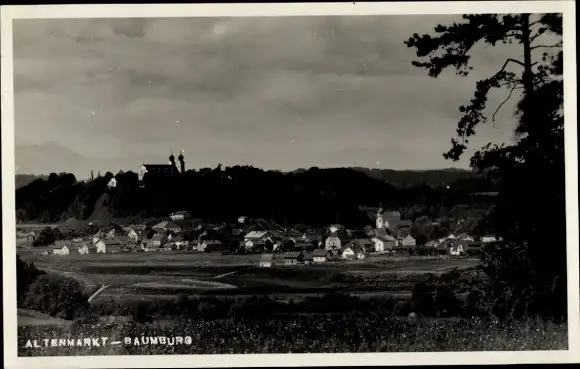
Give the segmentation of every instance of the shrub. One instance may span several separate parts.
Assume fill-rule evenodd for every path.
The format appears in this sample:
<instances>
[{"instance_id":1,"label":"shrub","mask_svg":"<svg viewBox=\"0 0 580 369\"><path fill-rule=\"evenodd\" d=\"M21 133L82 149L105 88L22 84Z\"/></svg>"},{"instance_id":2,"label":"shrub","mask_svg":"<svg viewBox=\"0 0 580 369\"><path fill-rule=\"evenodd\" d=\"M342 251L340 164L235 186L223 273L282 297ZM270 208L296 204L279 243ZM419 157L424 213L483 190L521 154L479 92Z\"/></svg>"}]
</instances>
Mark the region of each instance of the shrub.
<instances>
[{"instance_id":1,"label":"shrub","mask_svg":"<svg viewBox=\"0 0 580 369\"><path fill-rule=\"evenodd\" d=\"M75 280L51 274L40 275L29 288L24 299L23 306L24 308L38 311L53 316L69 320L80 316L85 313L88 308L87 296L83 294L81 285Z\"/></svg>"}]
</instances>

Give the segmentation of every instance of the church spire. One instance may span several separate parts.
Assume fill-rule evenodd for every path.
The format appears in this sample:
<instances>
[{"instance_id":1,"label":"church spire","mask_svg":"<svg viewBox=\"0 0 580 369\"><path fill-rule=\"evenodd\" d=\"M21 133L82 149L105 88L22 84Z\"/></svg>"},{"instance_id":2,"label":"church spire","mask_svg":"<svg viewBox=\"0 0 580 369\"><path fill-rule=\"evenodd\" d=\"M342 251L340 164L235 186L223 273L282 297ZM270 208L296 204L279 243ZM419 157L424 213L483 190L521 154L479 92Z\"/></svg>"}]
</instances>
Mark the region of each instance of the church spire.
<instances>
[{"instance_id":1,"label":"church spire","mask_svg":"<svg viewBox=\"0 0 580 369\"><path fill-rule=\"evenodd\" d=\"M176 166L175 160L175 156L173 155L173 151L171 151L171 153L169 157L170 164L174 166Z\"/></svg>"},{"instance_id":2,"label":"church spire","mask_svg":"<svg viewBox=\"0 0 580 369\"><path fill-rule=\"evenodd\" d=\"M183 149L182 149L179 154L178 159L180 163L180 171L182 175L185 171L185 163L183 153Z\"/></svg>"}]
</instances>

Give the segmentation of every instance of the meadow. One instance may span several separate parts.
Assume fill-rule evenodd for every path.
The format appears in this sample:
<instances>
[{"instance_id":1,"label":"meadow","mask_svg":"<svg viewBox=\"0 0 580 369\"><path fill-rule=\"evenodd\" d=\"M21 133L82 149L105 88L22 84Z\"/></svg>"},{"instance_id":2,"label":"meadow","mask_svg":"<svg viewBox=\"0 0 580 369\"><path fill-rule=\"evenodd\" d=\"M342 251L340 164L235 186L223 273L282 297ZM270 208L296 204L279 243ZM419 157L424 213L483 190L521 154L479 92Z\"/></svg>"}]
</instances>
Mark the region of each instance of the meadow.
<instances>
[{"instance_id":1,"label":"meadow","mask_svg":"<svg viewBox=\"0 0 580 369\"><path fill-rule=\"evenodd\" d=\"M19 327L19 356L116 355L181 354L290 353L400 352L499 351L526 350L567 350L566 326L538 321L515 323L508 325L496 322L476 319L421 319L414 321L398 318L372 315L360 316L338 316L308 315L241 321L229 319L205 321L194 321L186 319L176 319L170 322L143 325L132 322L113 324L98 328L83 326L74 328L56 327ZM74 347L24 348L27 339L93 337L108 336L110 341L153 336L182 337L191 336L191 343L178 345L126 345L80 348Z\"/></svg>"},{"instance_id":2,"label":"meadow","mask_svg":"<svg viewBox=\"0 0 580 369\"><path fill-rule=\"evenodd\" d=\"M446 257L403 256L375 256L363 260L330 262L318 265L300 266L289 266L277 265L271 268L259 268L260 255L223 255L216 253L172 252L151 252L79 255L74 252L67 256L42 255L42 249L34 248L18 252L23 259L48 272L57 273L76 279L86 287L87 293L97 290L102 285L109 286L94 299L95 303L105 300L169 299L179 294L224 296L270 294L284 300L306 296L344 290L360 296L395 295L400 297L409 296L415 283L422 282L431 275L436 275L457 268L471 268L477 264L477 260Z\"/></svg>"}]
</instances>

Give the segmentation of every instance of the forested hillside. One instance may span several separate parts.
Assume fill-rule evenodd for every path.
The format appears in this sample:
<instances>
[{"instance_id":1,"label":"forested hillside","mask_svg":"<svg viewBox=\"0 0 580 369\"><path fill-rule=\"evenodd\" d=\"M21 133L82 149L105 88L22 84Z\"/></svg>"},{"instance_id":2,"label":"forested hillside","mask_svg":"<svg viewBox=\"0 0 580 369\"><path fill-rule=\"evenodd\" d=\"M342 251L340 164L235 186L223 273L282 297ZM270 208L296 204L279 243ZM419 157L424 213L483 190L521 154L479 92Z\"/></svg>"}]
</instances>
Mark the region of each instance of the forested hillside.
<instances>
[{"instance_id":1,"label":"forested hillside","mask_svg":"<svg viewBox=\"0 0 580 369\"><path fill-rule=\"evenodd\" d=\"M213 169L191 170L179 176L168 178L145 177L144 186L140 186L136 172L108 173L91 181L78 182L72 174L51 174L47 180L38 179L16 191L17 218L22 221L56 222L72 217L79 219L128 218L144 218L166 216L173 211L188 210L194 217L216 222L231 221L242 215L257 218L272 219L281 224L305 223L315 225L321 225L335 222L354 225L368 224L368 218L365 213L360 211L360 206L376 206L380 203L387 207L398 208L422 208L423 212L436 217L442 205L467 204L473 201L472 192L494 189L491 185L480 178L460 179L443 186L437 187L421 184L405 188L399 188L373 178L359 170L339 168L335 169L324 169L312 168L301 172L285 173L238 166L223 168L219 166ZM117 181L116 187L108 188L107 184L114 176Z\"/></svg>"}]
</instances>

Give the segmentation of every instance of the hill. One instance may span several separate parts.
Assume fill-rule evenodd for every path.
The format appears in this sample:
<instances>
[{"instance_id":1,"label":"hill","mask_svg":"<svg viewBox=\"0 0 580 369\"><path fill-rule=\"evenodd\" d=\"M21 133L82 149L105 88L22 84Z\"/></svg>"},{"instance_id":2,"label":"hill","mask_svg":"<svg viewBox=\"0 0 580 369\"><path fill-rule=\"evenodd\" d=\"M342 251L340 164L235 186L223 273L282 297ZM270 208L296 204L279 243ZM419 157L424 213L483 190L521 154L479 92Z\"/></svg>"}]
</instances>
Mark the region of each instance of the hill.
<instances>
[{"instance_id":1,"label":"hill","mask_svg":"<svg viewBox=\"0 0 580 369\"><path fill-rule=\"evenodd\" d=\"M437 217L442 205L451 206L473 202L471 193L494 191L493 186L475 175L459 174L452 171L448 178L430 173L431 179L423 181L415 171L404 180L399 176L399 183L406 183L405 187L398 187L369 175L360 169L344 168L321 169L317 168L288 173L263 170L248 166L238 166L223 168L219 167L212 169L190 170L181 175L170 177L158 177L147 174L142 184L138 182L137 174L132 172L108 173L93 180L78 182L72 174L51 174L47 179L34 181L16 191L17 218L22 221L57 222L70 218L98 220L107 222L113 219L140 219L164 217L175 211L187 210L195 217L211 223L236 222L240 215L271 220L283 226L302 223L317 225L326 225L330 223L361 225L369 223L366 214L360 211L360 206L376 206L380 203L387 207L402 209L413 208L412 214L422 214ZM110 188L106 185L115 176L117 187ZM437 184L448 183L450 187L430 186L426 182Z\"/></svg>"},{"instance_id":2,"label":"hill","mask_svg":"<svg viewBox=\"0 0 580 369\"><path fill-rule=\"evenodd\" d=\"M47 177L48 176L29 174L17 174L15 177L15 188L18 189L25 186L38 179L46 179Z\"/></svg>"}]
</instances>

